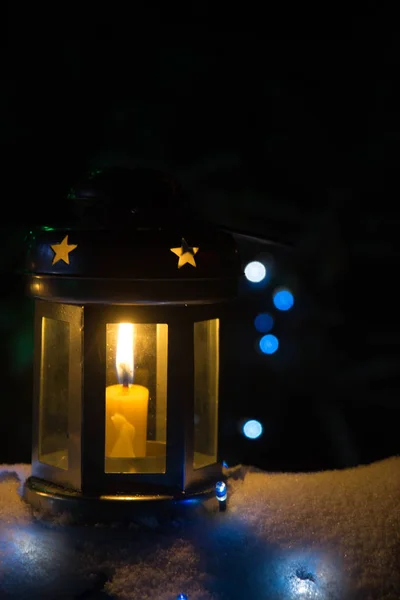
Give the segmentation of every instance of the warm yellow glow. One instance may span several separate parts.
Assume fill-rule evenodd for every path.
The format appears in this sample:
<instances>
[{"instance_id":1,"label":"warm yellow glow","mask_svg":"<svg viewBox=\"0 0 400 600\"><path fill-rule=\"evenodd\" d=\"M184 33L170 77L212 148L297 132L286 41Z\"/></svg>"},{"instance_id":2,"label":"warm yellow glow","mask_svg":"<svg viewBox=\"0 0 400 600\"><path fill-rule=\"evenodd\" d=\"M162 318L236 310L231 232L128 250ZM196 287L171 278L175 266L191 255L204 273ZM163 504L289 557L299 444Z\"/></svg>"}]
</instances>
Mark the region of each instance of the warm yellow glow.
<instances>
[{"instance_id":1,"label":"warm yellow glow","mask_svg":"<svg viewBox=\"0 0 400 600\"><path fill-rule=\"evenodd\" d=\"M134 363L134 325L130 323L120 323L118 330L116 361L116 367L119 381L124 384L133 383Z\"/></svg>"},{"instance_id":2,"label":"warm yellow glow","mask_svg":"<svg viewBox=\"0 0 400 600\"><path fill-rule=\"evenodd\" d=\"M106 387L106 457L113 459L120 459L142 457L146 456L147 430L147 423L149 392L148 388L133 383L134 363L135 326L130 323L119 323L117 331L116 356L116 367L119 383Z\"/></svg>"}]
</instances>

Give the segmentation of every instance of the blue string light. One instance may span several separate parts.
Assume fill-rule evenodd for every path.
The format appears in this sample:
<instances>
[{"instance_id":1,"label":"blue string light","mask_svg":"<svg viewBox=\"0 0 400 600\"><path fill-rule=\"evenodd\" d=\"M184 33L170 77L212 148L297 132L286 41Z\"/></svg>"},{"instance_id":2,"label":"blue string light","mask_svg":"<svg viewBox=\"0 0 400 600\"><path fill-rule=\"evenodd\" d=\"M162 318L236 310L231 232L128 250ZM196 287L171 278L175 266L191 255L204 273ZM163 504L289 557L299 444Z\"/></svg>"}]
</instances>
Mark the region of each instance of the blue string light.
<instances>
[{"instance_id":1,"label":"blue string light","mask_svg":"<svg viewBox=\"0 0 400 600\"><path fill-rule=\"evenodd\" d=\"M226 483L222 481L218 481L216 484L215 489L216 497L219 502L224 502L227 498L227 488Z\"/></svg>"},{"instance_id":2,"label":"blue string light","mask_svg":"<svg viewBox=\"0 0 400 600\"><path fill-rule=\"evenodd\" d=\"M256 420L248 420L243 426L243 432L246 438L253 439L259 438L263 431L263 428L260 422Z\"/></svg>"},{"instance_id":3,"label":"blue string light","mask_svg":"<svg viewBox=\"0 0 400 600\"><path fill-rule=\"evenodd\" d=\"M261 333L266 333L270 331L273 327L274 323L274 319L273 318L270 314L266 313L262 313L258 315L257 315L254 321L254 325L257 331Z\"/></svg>"},{"instance_id":4,"label":"blue string light","mask_svg":"<svg viewBox=\"0 0 400 600\"><path fill-rule=\"evenodd\" d=\"M278 289L273 294L273 301L276 308L281 311L285 311L289 310L293 307L294 301L294 297L292 293L287 289Z\"/></svg>"},{"instance_id":5,"label":"blue string light","mask_svg":"<svg viewBox=\"0 0 400 600\"><path fill-rule=\"evenodd\" d=\"M182 593L177 596L176 600L188 600L188 596Z\"/></svg>"},{"instance_id":6,"label":"blue string light","mask_svg":"<svg viewBox=\"0 0 400 600\"><path fill-rule=\"evenodd\" d=\"M267 334L261 338L259 342L259 346L261 350L264 354L274 354L278 349L279 345L279 341L277 337L275 335L271 334Z\"/></svg>"}]
</instances>

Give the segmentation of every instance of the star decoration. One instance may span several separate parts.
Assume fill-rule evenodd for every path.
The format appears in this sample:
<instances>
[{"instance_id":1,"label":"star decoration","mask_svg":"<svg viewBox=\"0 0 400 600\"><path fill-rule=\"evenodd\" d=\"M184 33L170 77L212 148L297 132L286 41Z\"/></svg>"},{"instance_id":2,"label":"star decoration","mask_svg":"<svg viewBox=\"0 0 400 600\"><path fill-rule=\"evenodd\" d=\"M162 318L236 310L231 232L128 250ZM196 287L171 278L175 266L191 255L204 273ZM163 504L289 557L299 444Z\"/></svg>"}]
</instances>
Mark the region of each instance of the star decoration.
<instances>
[{"instance_id":1,"label":"star decoration","mask_svg":"<svg viewBox=\"0 0 400 600\"><path fill-rule=\"evenodd\" d=\"M57 244L51 245L51 247L55 254L52 264L53 265L61 260L68 264L69 264L69 253L73 251L73 250L77 248L77 244L68 244L68 235L66 235L61 243Z\"/></svg>"},{"instance_id":2,"label":"star decoration","mask_svg":"<svg viewBox=\"0 0 400 600\"><path fill-rule=\"evenodd\" d=\"M194 257L194 255L198 252L199 248L195 247L190 247L187 243L184 238L182 238L181 247L173 248L169 250L179 257L178 264L179 269L187 263L196 268L196 263Z\"/></svg>"}]
</instances>

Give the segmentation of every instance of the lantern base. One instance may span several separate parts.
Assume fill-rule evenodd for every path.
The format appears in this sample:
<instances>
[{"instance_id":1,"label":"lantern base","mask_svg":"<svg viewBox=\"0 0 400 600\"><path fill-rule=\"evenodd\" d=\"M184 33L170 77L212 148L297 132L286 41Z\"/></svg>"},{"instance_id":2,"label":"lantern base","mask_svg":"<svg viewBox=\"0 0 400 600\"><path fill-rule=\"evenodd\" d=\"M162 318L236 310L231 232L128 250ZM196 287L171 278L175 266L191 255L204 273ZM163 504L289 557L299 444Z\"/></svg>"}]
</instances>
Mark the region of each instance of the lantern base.
<instances>
[{"instance_id":1,"label":"lantern base","mask_svg":"<svg viewBox=\"0 0 400 600\"><path fill-rule=\"evenodd\" d=\"M32 476L27 479L24 486L23 497L32 507L46 515L53 516L66 514L69 521L74 523L87 522L138 522L149 517L158 519L163 522L180 517L193 517L200 514L218 512L219 504L215 496L215 487L208 487L200 492L182 494L178 497L167 495L107 495L89 496L74 490L70 490L41 479Z\"/></svg>"}]
</instances>

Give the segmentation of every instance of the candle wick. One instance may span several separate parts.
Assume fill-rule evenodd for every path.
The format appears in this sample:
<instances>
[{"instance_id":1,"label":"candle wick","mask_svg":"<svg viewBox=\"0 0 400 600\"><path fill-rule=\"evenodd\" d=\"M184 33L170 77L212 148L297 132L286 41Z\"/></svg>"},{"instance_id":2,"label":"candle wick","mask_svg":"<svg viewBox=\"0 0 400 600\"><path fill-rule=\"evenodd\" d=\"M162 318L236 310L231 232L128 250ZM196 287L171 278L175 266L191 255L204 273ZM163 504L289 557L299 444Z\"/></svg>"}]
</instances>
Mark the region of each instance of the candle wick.
<instances>
[{"instance_id":1,"label":"candle wick","mask_svg":"<svg viewBox=\"0 0 400 600\"><path fill-rule=\"evenodd\" d=\"M129 373L127 369L126 368L122 368L122 385L124 388L128 388L129 386Z\"/></svg>"}]
</instances>

